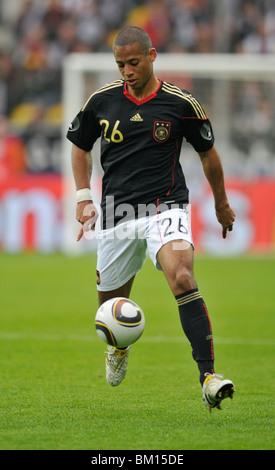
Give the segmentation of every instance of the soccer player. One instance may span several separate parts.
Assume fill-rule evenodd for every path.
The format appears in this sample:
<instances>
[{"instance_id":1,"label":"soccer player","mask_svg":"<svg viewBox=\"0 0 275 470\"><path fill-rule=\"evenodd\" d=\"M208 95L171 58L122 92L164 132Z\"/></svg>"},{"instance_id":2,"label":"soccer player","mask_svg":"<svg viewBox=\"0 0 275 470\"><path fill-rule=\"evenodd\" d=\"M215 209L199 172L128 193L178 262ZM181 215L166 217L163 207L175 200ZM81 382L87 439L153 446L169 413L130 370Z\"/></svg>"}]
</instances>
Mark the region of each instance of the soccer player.
<instances>
[{"instance_id":1,"label":"soccer player","mask_svg":"<svg viewBox=\"0 0 275 470\"><path fill-rule=\"evenodd\" d=\"M67 135L72 144L72 164L77 193L76 217L81 225L78 240L82 237L87 225L94 231L97 212L93 203L90 185L92 162L91 151L96 140L101 136L101 163L103 170L101 209L102 213L102 225L98 237L97 270L98 279L97 284L99 304L111 298L120 296L129 298L135 276L142 267L145 260L147 249L155 266L163 272L177 303L182 327L191 345L193 358L197 362L204 404L209 408L219 407L222 400L233 395L234 383L215 373L212 330L209 316L193 272L194 249L188 214L188 190L179 160L183 137L191 144L200 157L204 172L213 192L217 218L221 225L223 238L232 230L235 215L229 204L225 188L222 165L214 143L213 131L209 120L200 104L189 92L157 78L153 68L157 55L149 36L143 29L133 26L122 29L115 39L113 46L114 58L123 78L106 85L94 92L71 123ZM120 349L109 346L106 362L106 379L111 386L119 385L126 375L130 348Z\"/></svg>"}]
</instances>

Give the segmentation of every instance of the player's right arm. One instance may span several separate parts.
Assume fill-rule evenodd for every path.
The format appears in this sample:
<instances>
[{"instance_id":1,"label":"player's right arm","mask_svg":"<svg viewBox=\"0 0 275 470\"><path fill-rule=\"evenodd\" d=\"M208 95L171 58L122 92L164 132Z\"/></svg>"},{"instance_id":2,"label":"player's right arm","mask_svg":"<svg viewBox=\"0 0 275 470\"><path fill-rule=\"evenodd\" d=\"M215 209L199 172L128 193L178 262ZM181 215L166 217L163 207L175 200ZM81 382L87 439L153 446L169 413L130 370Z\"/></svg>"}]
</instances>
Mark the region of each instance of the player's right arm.
<instances>
[{"instance_id":1,"label":"player's right arm","mask_svg":"<svg viewBox=\"0 0 275 470\"><path fill-rule=\"evenodd\" d=\"M95 230L95 224L98 214L92 200L90 189L90 182L92 171L92 157L91 153L94 143L100 136L102 130L97 118L96 113L97 106L96 101L97 93L94 99L92 95L73 120L68 128L67 137L73 145L71 154L73 171L77 193L76 219L81 223L81 228L78 235L77 242L81 239L85 231L91 230ZM82 193L88 196L87 201ZM78 191L81 191L81 197L80 199Z\"/></svg>"},{"instance_id":2,"label":"player's right arm","mask_svg":"<svg viewBox=\"0 0 275 470\"><path fill-rule=\"evenodd\" d=\"M92 153L79 148L73 143L71 155L73 174L77 191L86 190L87 194L89 193L90 187L90 183L92 172ZM81 225L81 227L77 237L77 242L81 239L85 230L92 229L90 230L95 230L95 224L98 217L98 212L89 194L86 199L78 201L77 203L76 210L76 218Z\"/></svg>"},{"instance_id":3,"label":"player's right arm","mask_svg":"<svg viewBox=\"0 0 275 470\"><path fill-rule=\"evenodd\" d=\"M80 148L73 144L72 147L71 160L72 158L72 168L76 186L76 191L84 188L90 188L90 181L92 173L92 156L91 152L88 152Z\"/></svg>"}]
</instances>

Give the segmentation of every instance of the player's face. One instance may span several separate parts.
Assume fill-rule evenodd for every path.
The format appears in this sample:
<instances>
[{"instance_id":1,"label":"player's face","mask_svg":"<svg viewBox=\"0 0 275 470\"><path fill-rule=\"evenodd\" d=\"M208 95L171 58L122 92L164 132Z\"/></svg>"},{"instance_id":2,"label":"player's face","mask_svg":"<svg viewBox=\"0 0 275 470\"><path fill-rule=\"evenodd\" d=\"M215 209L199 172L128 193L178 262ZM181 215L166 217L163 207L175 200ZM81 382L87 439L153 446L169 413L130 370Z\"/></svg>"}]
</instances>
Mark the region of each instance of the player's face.
<instances>
[{"instance_id":1,"label":"player's face","mask_svg":"<svg viewBox=\"0 0 275 470\"><path fill-rule=\"evenodd\" d=\"M156 57L156 50L153 48L149 49L148 55L147 55L140 51L139 43L135 43L127 46L114 46L114 54L116 62L124 80L126 81L129 92L135 95L141 94L145 89L150 92L150 87L155 85L155 77L153 73L153 63Z\"/></svg>"}]
</instances>

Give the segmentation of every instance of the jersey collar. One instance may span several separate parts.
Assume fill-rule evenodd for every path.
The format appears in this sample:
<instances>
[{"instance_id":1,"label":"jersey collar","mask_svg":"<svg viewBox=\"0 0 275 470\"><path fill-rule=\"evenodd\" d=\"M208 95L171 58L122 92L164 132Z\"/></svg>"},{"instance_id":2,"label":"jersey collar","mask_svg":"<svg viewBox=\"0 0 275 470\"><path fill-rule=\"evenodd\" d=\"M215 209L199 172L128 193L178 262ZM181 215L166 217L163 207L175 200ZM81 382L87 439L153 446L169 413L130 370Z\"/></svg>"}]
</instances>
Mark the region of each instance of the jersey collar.
<instances>
[{"instance_id":1,"label":"jersey collar","mask_svg":"<svg viewBox=\"0 0 275 470\"><path fill-rule=\"evenodd\" d=\"M154 98L157 94L157 93L161 86L161 80L157 79L159 80L159 85L156 91L150 95L141 100L139 100L132 96L128 91L126 81L124 84L124 95L130 100L137 105L141 105L145 103Z\"/></svg>"}]
</instances>

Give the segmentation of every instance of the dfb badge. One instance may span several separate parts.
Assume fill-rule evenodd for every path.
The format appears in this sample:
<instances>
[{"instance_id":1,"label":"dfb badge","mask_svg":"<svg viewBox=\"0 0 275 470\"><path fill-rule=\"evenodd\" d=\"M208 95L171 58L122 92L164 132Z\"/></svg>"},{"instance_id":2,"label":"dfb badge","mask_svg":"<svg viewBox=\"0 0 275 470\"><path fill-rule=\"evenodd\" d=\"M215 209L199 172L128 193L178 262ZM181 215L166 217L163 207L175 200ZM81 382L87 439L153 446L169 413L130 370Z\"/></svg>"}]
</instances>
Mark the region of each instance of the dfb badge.
<instances>
[{"instance_id":1,"label":"dfb badge","mask_svg":"<svg viewBox=\"0 0 275 470\"><path fill-rule=\"evenodd\" d=\"M171 127L171 123L169 122L159 121L155 121L154 126L154 132L153 130L154 139L158 142L164 142L169 138Z\"/></svg>"}]
</instances>

